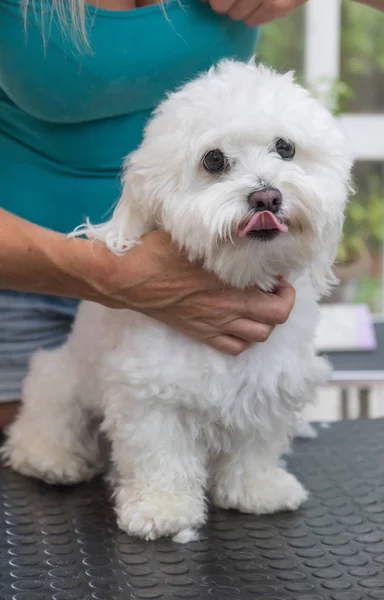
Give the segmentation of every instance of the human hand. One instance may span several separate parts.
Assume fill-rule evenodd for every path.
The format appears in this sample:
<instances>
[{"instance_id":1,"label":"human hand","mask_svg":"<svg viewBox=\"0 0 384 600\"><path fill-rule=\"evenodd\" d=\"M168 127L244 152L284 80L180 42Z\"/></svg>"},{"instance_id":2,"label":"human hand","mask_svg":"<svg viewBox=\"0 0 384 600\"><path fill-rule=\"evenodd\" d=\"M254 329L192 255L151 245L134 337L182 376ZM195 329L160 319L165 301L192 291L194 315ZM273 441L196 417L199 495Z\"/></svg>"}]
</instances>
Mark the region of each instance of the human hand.
<instances>
[{"instance_id":1,"label":"human hand","mask_svg":"<svg viewBox=\"0 0 384 600\"><path fill-rule=\"evenodd\" d=\"M217 278L197 265L191 264L171 242L170 237L163 232L153 232L144 236L141 243L122 256L116 256L101 242L78 238L68 239L65 235L35 225L0 208L0 236L3 254L8 260L0 262L0 287L23 291L53 294L96 302L112 308L123 308L135 310L154 318L221 351L235 355L239 354L253 343L266 341L275 325L283 322L287 319L294 304L295 292L288 283L283 282L274 294L266 294L257 289L239 290L225 287Z\"/></svg>"},{"instance_id":2,"label":"human hand","mask_svg":"<svg viewBox=\"0 0 384 600\"><path fill-rule=\"evenodd\" d=\"M197 339L220 351L237 356L253 343L266 341L275 326L286 321L294 304L295 293L290 284L284 281L274 293L265 293L257 289L240 290L226 287L212 274L204 270L198 265L190 263L171 242L169 236L163 232L157 231L144 236L142 243L121 257L114 257L113 268L109 279L108 294L102 303L115 308L130 308L162 322L192 338Z\"/></svg>"},{"instance_id":3,"label":"human hand","mask_svg":"<svg viewBox=\"0 0 384 600\"><path fill-rule=\"evenodd\" d=\"M285 16L298 7L303 4L307 0L208 0L209 3L213 10L219 13L227 14L234 20L239 21L243 21L248 25L252 27L263 24L281 17Z\"/></svg>"}]
</instances>

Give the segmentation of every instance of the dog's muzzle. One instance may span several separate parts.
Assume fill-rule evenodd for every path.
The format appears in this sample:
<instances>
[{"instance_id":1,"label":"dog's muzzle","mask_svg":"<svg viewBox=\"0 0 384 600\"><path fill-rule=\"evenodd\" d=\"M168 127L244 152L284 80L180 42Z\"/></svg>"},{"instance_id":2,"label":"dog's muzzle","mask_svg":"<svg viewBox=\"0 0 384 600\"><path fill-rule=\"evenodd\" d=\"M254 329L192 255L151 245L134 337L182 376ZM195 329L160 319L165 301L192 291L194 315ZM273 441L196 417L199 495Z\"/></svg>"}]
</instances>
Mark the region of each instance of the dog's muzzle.
<instances>
[{"instance_id":1,"label":"dog's muzzle","mask_svg":"<svg viewBox=\"0 0 384 600\"><path fill-rule=\"evenodd\" d=\"M265 188L251 193L248 197L248 203L252 211L251 215L247 222L241 225L238 231L239 237L245 237L250 234L261 239L270 239L279 233L284 233L288 232L288 227L279 217L281 207L283 200L281 192L275 188Z\"/></svg>"}]
</instances>

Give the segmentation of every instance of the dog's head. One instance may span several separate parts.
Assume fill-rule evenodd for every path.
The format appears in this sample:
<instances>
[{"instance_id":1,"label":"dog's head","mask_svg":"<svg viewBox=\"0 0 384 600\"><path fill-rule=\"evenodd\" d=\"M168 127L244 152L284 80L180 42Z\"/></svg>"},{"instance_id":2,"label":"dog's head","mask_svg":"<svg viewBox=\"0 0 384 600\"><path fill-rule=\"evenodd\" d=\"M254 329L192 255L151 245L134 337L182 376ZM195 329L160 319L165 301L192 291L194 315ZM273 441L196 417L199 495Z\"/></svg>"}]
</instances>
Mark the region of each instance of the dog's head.
<instances>
[{"instance_id":1,"label":"dog's head","mask_svg":"<svg viewBox=\"0 0 384 600\"><path fill-rule=\"evenodd\" d=\"M127 248L145 232L157 227L165 229L179 245L186 249L191 259L199 259L225 281L238 286L257 284L264 289L272 289L278 276L309 269L320 292L324 292L332 278L331 270L342 228L344 208L347 197L351 163L345 152L343 139L330 113L304 89L293 81L292 74L281 75L261 66L225 61L169 96L155 112L146 129L143 144L127 159L122 197L108 226L109 246L117 252Z\"/></svg>"}]
</instances>

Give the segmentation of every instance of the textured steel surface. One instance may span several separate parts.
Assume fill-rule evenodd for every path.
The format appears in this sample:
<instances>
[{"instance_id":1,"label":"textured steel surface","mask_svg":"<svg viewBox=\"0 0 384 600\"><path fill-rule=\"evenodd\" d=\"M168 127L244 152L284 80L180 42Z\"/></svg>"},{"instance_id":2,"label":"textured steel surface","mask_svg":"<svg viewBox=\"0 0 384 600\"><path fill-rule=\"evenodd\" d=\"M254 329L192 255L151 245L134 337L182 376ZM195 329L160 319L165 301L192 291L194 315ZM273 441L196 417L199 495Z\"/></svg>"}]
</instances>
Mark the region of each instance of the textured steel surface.
<instances>
[{"instance_id":1,"label":"textured steel surface","mask_svg":"<svg viewBox=\"0 0 384 600\"><path fill-rule=\"evenodd\" d=\"M108 497L100 481L68 489L53 488L21 477L4 468L0 470L0 600L113 600L138 599L265 600L384 600L384 420L339 423L320 430L318 439L298 441L288 463L311 491L311 500L298 513L259 518L221 511L212 513L200 541L181 546L169 541L146 543L133 541L117 530Z\"/></svg>"}]
</instances>

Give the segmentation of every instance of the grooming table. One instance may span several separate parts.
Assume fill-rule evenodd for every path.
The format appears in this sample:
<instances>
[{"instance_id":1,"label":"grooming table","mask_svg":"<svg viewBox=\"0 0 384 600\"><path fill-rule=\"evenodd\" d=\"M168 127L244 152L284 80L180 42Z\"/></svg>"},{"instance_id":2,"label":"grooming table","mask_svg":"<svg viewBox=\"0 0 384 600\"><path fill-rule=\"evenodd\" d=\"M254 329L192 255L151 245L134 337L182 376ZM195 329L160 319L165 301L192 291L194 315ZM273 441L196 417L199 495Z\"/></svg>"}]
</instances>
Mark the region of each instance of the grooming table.
<instances>
[{"instance_id":1,"label":"grooming table","mask_svg":"<svg viewBox=\"0 0 384 600\"><path fill-rule=\"evenodd\" d=\"M377 347L374 351L354 352L334 352L327 354L334 371L331 383L340 387L341 391L341 400L342 408L341 413L344 418L349 416L349 390L356 387L358 391L359 407L360 417L365 418L370 417L370 392L375 385L380 385L384 386L384 316L376 316L374 325L377 341Z\"/></svg>"},{"instance_id":2,"label":"grooming table","mask_svg":"<svg viewBox=\"0 0 384 600\"><path fill-rule=\"evenodd\" d=\"M233 512L213 511L199 541L184 546L168 541L148 543L132 540L116 528L113 510L101 480L67 489L54 488L19 476L5 468L0 468L0 562L0 600L128 600L132 599L265 600L384 600L384 420L339 421L328 428L317 427L320 436L314 440L298 440L288 461L291 468L307 486L312 497L300 511L267 517L246 516Z\"/></svg>"}]
</instances>

